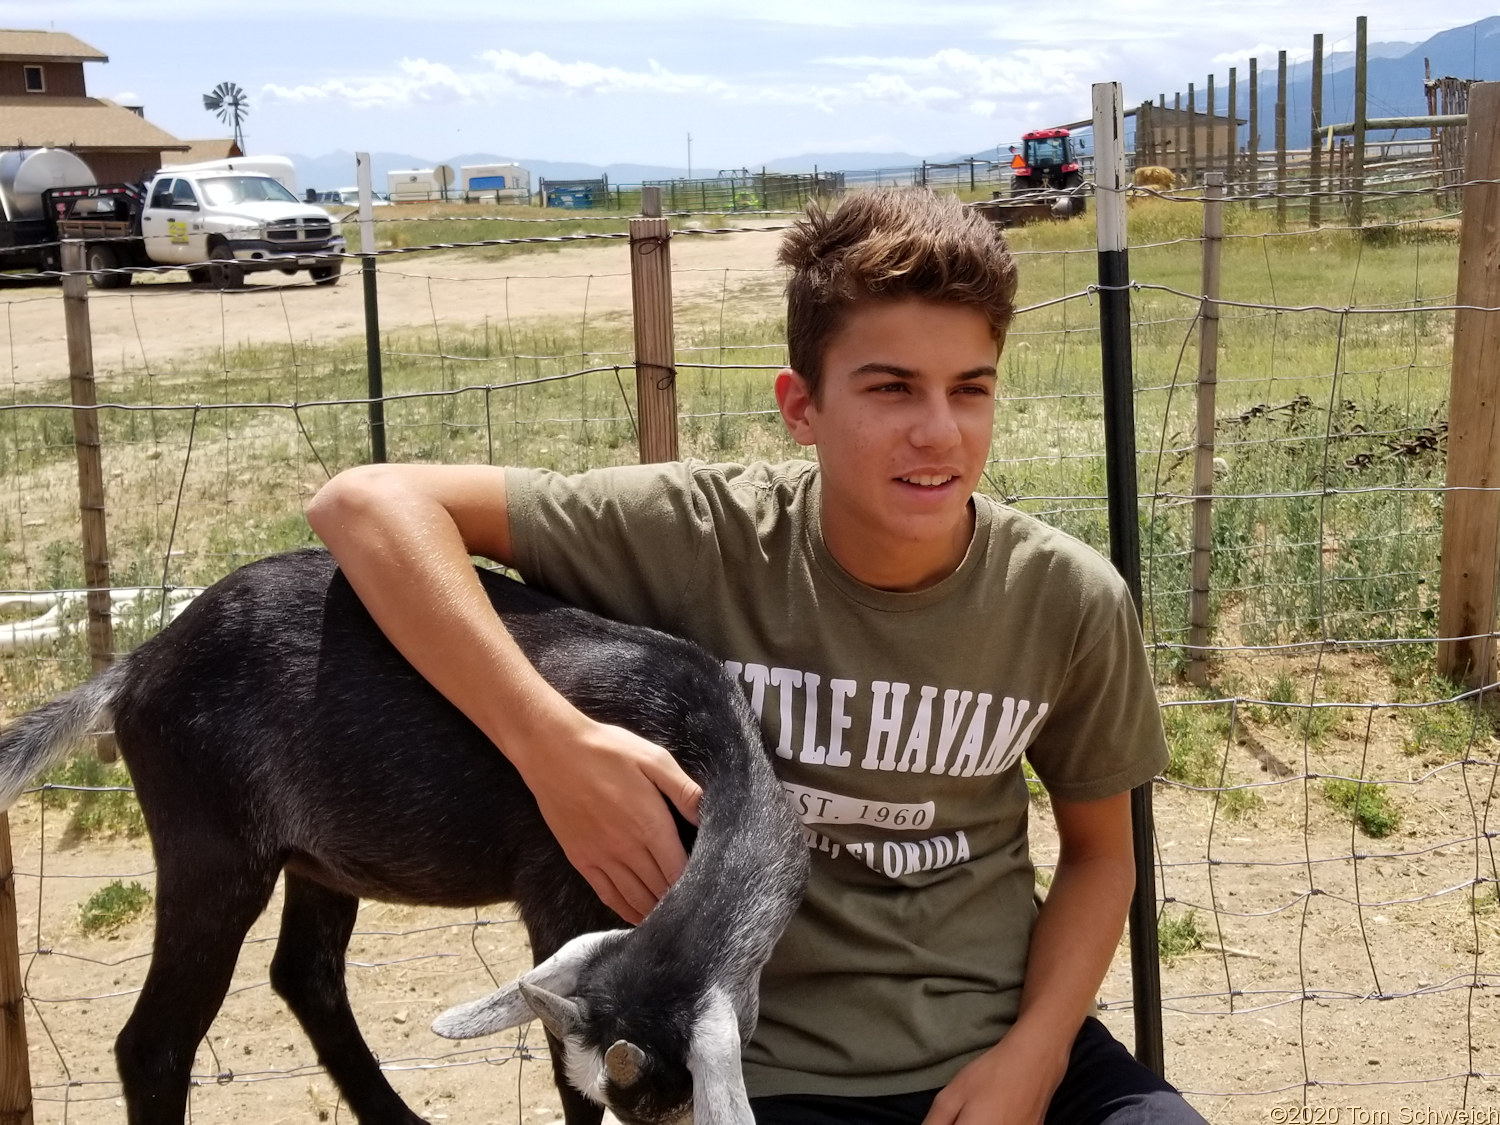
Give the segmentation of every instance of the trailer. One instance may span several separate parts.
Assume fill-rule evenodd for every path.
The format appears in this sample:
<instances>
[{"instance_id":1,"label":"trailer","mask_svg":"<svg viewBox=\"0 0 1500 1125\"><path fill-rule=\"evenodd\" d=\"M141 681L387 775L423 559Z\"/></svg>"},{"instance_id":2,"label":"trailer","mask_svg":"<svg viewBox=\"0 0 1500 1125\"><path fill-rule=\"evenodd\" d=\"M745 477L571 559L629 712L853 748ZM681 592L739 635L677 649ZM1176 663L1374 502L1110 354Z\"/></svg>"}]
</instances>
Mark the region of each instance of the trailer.
<instances>
[{"instance_id":1,"label":"trailer","mask_svg":"<svg viewBox=\"0 0 1500 1125\"><path fill-rule=\"evenodd\" d=\"M459 180L464 198L487 199L493 197L496 202L506 201L525 202L530 198L530 171L512 163L493 164L461 166Z\"/></svg>"}]
</instances>

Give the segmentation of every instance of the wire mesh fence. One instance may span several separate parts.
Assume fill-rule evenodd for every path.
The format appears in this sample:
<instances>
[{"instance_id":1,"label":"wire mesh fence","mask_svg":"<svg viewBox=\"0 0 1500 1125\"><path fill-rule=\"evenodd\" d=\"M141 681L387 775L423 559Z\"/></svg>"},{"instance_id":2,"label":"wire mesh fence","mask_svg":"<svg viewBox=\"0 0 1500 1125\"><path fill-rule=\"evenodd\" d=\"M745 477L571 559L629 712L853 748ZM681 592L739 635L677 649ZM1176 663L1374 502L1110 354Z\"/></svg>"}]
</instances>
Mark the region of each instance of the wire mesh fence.
<instances>
[{"instance_id":1,"label":"wire mesh fence","mask_svg":"<svg viewBox=\"0 0 1500 1125\"><path fill-rule=\"evenodd\" d=\"M1500 1024L1487 990L1496 982L1500 913L1490 811L1498 758L1491 692L1442 681L1435 660L1459 220L1438 190L1368 191L1364 226L1279 224L1274 209L1240 199L1224 210L1207 686L1188 685L1197 348L1202 317L1203 199L1140 193L1130 206L1132 301L1146 629L1157 671L1173 762L1157 786L1157 853L1168 1073L1213 1121L1250 1122L1293 1104L1383 1113L1500 1103ZM259 284L225 295L163 276L90 298L118 651L153 633L193 591L249 559L311 541L301 510L322 480L369 457L364 317L354 285ZM424 218L416 253L381 257L378 272L387 439L391 460L536 464L572 470L638 459L628 248L610 230L549 253L471 244L473 213ZM83 912L114 884L151 891L153 866L118 770L84 757L12 810L26 1014L37 1121L115 1119L119 1091L107 1049L144 971L151 926L142 918L94 927ZM60 296L28 288L0 293L0 710L12 716L86 676L75 458ZM525 963L524 945L504 909L464 914L365 904L350 955L355 1010L397 1088L423 1115L477 1114L512 1122L556 1116L544 1043L517 1039L449 1052L425 1025L446 1004L478 995ZM1008 339L986 490L1106 550L1103 417L1092 224L1078 219L1014 230L1025 304ZM671 239L681 454L715 460L793 457L769 391L785 356L774 216L757 231ZM299 1032L265 985L275 905L248 941L229 1000L194 1063L193 1118L337 1116L343 1111ZM1122 956L1101 993L1101 1016L1129 1041L1128 959ZM1033 831L1043 885L1056 850L1039 807Z\"/></svg>"}]
</instances>

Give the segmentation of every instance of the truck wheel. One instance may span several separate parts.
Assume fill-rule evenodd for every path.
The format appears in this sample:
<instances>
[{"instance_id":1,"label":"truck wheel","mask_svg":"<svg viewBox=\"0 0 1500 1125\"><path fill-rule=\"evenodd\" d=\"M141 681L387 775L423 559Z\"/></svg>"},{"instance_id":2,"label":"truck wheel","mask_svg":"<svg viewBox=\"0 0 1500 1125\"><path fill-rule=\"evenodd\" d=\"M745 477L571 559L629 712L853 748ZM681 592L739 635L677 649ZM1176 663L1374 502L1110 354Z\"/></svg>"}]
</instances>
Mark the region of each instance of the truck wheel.
<instances>
[{"instance_id":1,"label":"truck wheel","mask_svg":"<svg viewBox=\"0 0 1500 1125\"><path fill-rule=\"evenodd\" d=\"M342 260L335 260L334 262L324 265L311 267L309 273L315 285L324 286L332 285L337 283L341 274Z\"/></svg>"},{"instance_id":2,"label":"truck wheel","mask_svg":"<svg viewBox=\"0 0 1500 1125\"><path fill-rule=\"evenodd\" d=\"M1034 193L1037 189L1034 180L1030 177L1017 176L1012 178L1010 193L1013 198L1020 197Z\"/></svg>"},{"instance_id":3,"label":"truck wheel","mask_svg":"<svg viewBox=\"0 0 1500 1125\"><path fill-rule=\"evenodd\" d=\"M113 247L107 244L93 244L87 247L85 258L85 265L90 274L90 281L95 289L110 289L127 286L131 283L131 274L111 272L119 267L119 256Z\"/></svg>"},{"instance_id":4,"label":"truck wheel","mask_svg":"<svg viewBox=\"0 0 1500 1125\"><path fill-rule=\"evenodd\" d=\"M208 266L195 266L188 268L187 272L191 283L195 285L206 285L210 284L212 280Z\"/></svg>"},{"instance_id":5,"label":"truck wheel","mask_svg":"<svg viewBox=\"0 0 1500 1125\"><path fill-rule=\"evenodd\" d=\"M221 290L233 290L242 288L245 280L244 268L235 260L232 249L225 243L220 242L211 248L208 266L209 279L214 288Z\"/></svg>"}]
</instances>

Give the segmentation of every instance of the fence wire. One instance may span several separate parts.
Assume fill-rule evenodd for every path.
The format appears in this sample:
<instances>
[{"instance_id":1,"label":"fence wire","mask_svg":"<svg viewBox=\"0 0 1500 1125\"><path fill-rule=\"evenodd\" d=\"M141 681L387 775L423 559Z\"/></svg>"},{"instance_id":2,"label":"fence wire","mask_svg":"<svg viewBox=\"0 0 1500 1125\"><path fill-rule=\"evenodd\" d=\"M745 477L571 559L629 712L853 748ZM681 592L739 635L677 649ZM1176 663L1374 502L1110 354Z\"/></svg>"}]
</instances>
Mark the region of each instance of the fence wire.
<instances>
[{"instance_id":1,"label":"fence wire","mask_svg":"<svg viewBox=\"0 0 1500 1125\"><path fill-rule=\"evenodd\" d=\"M1448 391L1457 264L1455 216L1438 190L1365 191L1367 226L1278 227L1268 202L1306 200L1259 183L1258 199L1230 203L1223 251L1208 688L1187 685L1196 342L1200 318L1201 199L1139 197L1131 206L1131 278L1146 626L1173 759L1155 794L1167 1073L1213 1121L1247 1123L1296 1105L1389 1114L1500 1105L1500 1020L1489 992L1500 980L1500 903L1491 809L1500 757L1492 684L1466 691L1435 676ZM363 318L352 286L254 285L236 295L195 290L170 276L91 298L119 652L151 634L194 592L244 561L311 541L301 510L330 474L369 457ZM388 446L392 460L536 464L571 470L636 460L628 252L603 231L586 246L492 259L501 238L407 246L378 269ZM154 865L131 817L126 776L77 762L12 810L37 1121L117 1119L119 1093L107 1042L126 1017L148 960L150 922L126 921L112 937L86 932L81 910L111 883L151 890ZM15 715L87 675L73 437L57 294L5 293L0 359L0 711ZM483 993L527 963L518 928L504 908L469 913L364 904L351 950L349 980L363 1028L401 1095L430 1120L484 1106L498 1121L548 1120L556 1111L544 1043L536 1036L450 1051L424 1029L442 1007ZM1087 219L1015 230L1024 302L1008 340L985 490L1104 549L1107 544L1095 264ZM679 431L683 455L717 460L794 457L768 393L785 356L774 226L673 243ZM226 1005L194 1063L193 1119L346 1113L266 981L275 909L252 931ZM1123 955L1101 991L1100 1016L1129 1041L1131 994ZM1045 884L1056 846L1039 807L1033 841Z\"/></svg>"}]
</instances>

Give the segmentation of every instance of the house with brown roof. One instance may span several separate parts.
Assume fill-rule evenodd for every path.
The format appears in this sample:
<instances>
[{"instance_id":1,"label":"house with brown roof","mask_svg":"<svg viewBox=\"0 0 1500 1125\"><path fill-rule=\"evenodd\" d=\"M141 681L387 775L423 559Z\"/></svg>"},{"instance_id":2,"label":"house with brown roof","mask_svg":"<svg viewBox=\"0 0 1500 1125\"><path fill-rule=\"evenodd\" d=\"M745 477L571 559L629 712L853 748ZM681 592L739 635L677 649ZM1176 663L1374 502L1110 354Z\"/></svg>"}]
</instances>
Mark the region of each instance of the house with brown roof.
<instances>
[{"instance_id":1,"label":"house with brown roof","mask_svg":"<svg viewBox=\"0 0 1500 1125\"><path fill-rule=\"evenodd\" d=\"M65 32L0 29L0 150L49 146L72 149L88 164L100 182L134 181L149 178L161 167L164 153L187 152L188 145L145 120L141 111L87 95L83 64L109 61L105 54Z\"/></svg>"}]
</instances>

